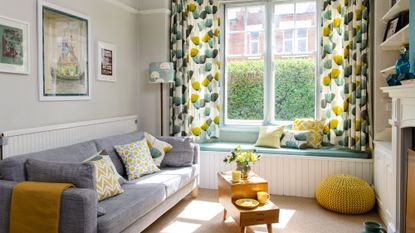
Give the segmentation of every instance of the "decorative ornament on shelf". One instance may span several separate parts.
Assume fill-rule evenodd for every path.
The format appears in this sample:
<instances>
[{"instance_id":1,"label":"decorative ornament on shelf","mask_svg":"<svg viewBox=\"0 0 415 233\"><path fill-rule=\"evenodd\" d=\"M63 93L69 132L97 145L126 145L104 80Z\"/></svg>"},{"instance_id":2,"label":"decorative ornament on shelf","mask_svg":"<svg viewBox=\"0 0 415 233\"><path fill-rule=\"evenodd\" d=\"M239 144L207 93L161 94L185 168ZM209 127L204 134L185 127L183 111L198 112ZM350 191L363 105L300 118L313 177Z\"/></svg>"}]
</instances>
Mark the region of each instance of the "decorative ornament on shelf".
<instances>
[{"instance_id":1,"label":"decorative ornament on shelf","mask_svg":"<svg viewBox=\"0 0 415 233\"><path fill-rule=\"evenodd\" d=\"M253 164L261 159L261 155L255 153L255 150L249 150L244 152L242 151L240 146L237 146L231 153L231 154L226 156L224 160L224 162L229 163L236 161L237 166L236 170L241 171L241 175L242 179L248 179L251 169L250 164Z\"/></svg>"},{"instance_id":2,"label":"decorative ornament on shelf","mask_svg":"<svg viewBox=\"0 0 415 233\"><path fill-rule=\"evenodd\" d=\"M386 79L389 86L393 86L402 85L402 81L414 79L415 75L414 74L410 72L410 68L409 55L408 50L404 47L403 46L400 50L400 57L395 64L396 74L392 74L387 77Z\"/></svg>"}]
</instances>

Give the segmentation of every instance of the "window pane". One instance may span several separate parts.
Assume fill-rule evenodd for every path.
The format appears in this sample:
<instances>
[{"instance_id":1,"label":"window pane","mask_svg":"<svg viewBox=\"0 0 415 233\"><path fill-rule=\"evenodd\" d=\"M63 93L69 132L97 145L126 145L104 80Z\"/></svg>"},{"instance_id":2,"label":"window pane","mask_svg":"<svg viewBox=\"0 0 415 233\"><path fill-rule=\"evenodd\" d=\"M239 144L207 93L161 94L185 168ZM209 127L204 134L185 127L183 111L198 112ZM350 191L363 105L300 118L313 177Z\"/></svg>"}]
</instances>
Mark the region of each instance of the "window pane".
<instances>
[{"instance_id":1,"label":"window pane","mask_svg":"<svg viewBox=\"0 0 415 233\"><path fill-rule=\"evenodd\" d=\"M275 60L275 120L292 120L295 118L314 118L315 102L315 77L316 63L315 65L316 57L314 56L307 57L276 57Z\"/></svg>"},{"instance_id":2,"label":"window pane","mask_svg":"<svg viewBox=\"0 0 415 233\"><path fill-rule=\"evenodd\" d=\"M292 53L293 49L293 45L292 40L285 40L284 43L284 53Z\"/></svg>"},{"instance_id":3,"label":"window pane","mask_svg":"<svg viewBox=\"0 0 415 233\"><path fill-rule=\"evenodd\" d=\"M301 29L297 29L297 38L307 38L307 29L305 28L299 28Z\"/></svg>"},{"instance_id":4,"label":"window pane","mask_svg":"<svg viewBox=\"0 0 415 233\"><path fill-rule=\"evenodd\" d=\"M245 8L243 7L238 7L236 8L229 8L227 11L227 29L230 31L244 31L245 29Z\"/></svg>"},{"instance_id":5,"label":"window pane","mask_svg":"<svg viewBox=\"0 0 415 233\"><path fill-rule=\"evenodd\" d=\"M302 40L297 40L297 52L299 53L303 53L307 52L307 40L301 39Z\"/></svg>"},{"instance_id":6,"label":"window pane","mask_svg":"<svg viewBox=\"0 0 415 233\"><path fill-rule=\"evenodd\" d=\"M228 55L244 55L245 51L244 53L245 42L244 44L245 39L245 35L242 31L241 33L228 33L227 37L227 44L229 45L227 48Z\"/></svg>"},{"instance_id":7,"label":"window pane","mask_svg":"<svg viewBox=\"0 0 415 233\"><path fill-rule=\"evenodd\" d=\"M264 88L263 84L264 64L263 60L257 59L258 60L248 59L227 59L227 118L235 120L262 120L263 116Z\"/></svg>"},{"instance_id":8,"label":"window pane","mask_svg":"<svg viewBox=\"0 0 415 233\"><path fill-rule=\"evenodd\" d=\"M248 43L248 55L256 56L261 55L264 49L265 44L264 37L264 32L260 32L252 31L247 33L248 37L247 35Z\"/></svg>"},{"instance_id":9,"label":"window pane","mask_svg":"<svg viewBox=\"0 0 415 233\"><path fill-rule=\"evenodd\" d=\"M225 106L228 120L263 120L264 96L264 59L262 55L265 48L265 33L264 35L265 10L265 6L243 6L245 7L227 9L226 25L232 30L225 33L226 47L225 61L227 73L226 74L226 101L227 106ZM240 30L240 32L235 32L235 29ZM236 15L244 15L242 16L234 16Z\"/></svg>"}]
</instances>

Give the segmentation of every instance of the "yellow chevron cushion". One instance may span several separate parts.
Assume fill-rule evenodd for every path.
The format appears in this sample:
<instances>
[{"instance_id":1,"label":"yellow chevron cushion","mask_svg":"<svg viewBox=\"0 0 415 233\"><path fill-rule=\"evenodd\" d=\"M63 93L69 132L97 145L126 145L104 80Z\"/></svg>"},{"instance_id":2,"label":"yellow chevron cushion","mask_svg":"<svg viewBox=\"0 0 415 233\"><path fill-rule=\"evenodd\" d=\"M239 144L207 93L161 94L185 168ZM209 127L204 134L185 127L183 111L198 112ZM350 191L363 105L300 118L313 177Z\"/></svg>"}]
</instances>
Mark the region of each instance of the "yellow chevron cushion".
<instances>
[{"instance_id":1,"label":"yellow chevron cushion","mask_svg":"<svg viewBox=\"0 0 415 233\"><path fill-rule=\"evenodd\" d=\"M99 159L101 160L90 161L94 166L94 170L96 181L96 189L99 202L100 201L104 200L110 197L120 194L124 192L124 190L122 189L117 177L116 177L115 173L106 159Z\"/></svg>"},{"instance_id":2,"label":"yellow chevron cushion","mask_svg":"<svg viewBox=\"0 0 415 233\"><path fill-rule=\"evenodd\" d=\"M336 174L338 175L329 176L320 183L316 191L316 198L319 204L325 208L339 213L348 214L361 214L366 213L374 207L375 201L375 193L372 187L365 181L355 176L342 174Z\"/></svg>"},{"instance_id":3,"label":"yellow chevron cushion","mask_svg":"<svg viewBox=\"0 0 415 233\"><path fill-rule=\"evenodd\" d=\"M307 139L308 143L308 147L315 148L321 148L321 145L323 138L324 121L312 119L310 118L299 119L295 118L294 121L293 130L299 130L303 131L306 130L310 131L309 135Z\"/></svg>"}]
</instances>

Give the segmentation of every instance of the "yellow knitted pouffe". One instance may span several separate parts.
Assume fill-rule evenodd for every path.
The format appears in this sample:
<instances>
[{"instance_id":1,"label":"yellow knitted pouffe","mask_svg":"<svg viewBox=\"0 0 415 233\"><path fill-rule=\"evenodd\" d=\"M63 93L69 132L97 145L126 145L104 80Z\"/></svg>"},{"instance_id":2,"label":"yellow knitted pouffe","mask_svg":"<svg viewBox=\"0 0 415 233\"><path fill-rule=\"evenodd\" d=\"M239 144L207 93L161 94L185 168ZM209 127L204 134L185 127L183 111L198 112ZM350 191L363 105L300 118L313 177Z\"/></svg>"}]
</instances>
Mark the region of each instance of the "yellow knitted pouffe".
<instances>
[{"instance_id":1,"label":"yellow knitted pouffe","mask_svg":"<svg viewBox=\"0 0 415 233\"><path fill-rule=\"evenodd\" d=\"M325 208L339 213L348 214L362 214L368 212L374 207L375 201L375 193L372 187L370 187L368 183L357 177L349 175L339 174L325 178L318 186L316 192L316 198L319 204Z\"/></svg>"}]
</instances>

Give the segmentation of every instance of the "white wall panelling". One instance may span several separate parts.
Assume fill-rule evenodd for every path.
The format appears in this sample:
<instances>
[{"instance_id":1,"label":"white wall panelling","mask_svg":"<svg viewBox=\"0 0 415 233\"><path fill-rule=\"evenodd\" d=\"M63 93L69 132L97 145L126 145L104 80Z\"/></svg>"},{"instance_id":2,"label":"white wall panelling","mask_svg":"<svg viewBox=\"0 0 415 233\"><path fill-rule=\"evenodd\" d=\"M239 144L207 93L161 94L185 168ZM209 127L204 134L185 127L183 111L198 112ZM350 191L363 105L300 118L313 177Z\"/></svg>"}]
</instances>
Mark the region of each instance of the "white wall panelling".
<instances>
[{"instance_id":1,"label":"white wall panelling","mask_svg":"<svg viewBox=\"0 0 415 233\"><path fill-rule=\"evenodd\" d=\"M271 194L304 197L314 197L316 188L321 181L328 176L341 173L354 175L363 179L372 185L373 181L373 159L362 159L340 158L326 157L304 156L282 155L262 154L262 158L258 163L254 165L252 170L259 175L267 180L269 185L269 191ZM226 152L213 152L201 151L201 161L200 188L217 189L217 172L222 171L230 170L234 169L235 165L229 165L223 162L224 157L229 153Z\"/></svg>"},{"instance_id":2,"label":"white wall panelling","mask_svg":"<svg viewBox=\"0 0 415 233\"><path fill-rule=\"evenodd\" d=\"M137 129L137 116L129 116L103 119L65 124L34 128L10 131L3 132L0 136L8 142L2 148L3 159L5 158L16 155L40 151L65 146L98 138L132 132Z\"/></svg>"}]
</instances>

